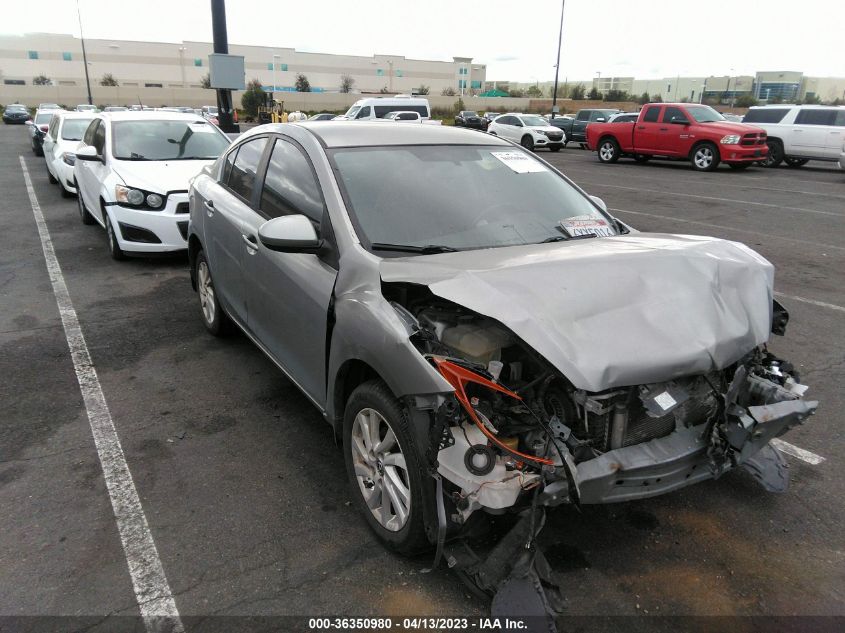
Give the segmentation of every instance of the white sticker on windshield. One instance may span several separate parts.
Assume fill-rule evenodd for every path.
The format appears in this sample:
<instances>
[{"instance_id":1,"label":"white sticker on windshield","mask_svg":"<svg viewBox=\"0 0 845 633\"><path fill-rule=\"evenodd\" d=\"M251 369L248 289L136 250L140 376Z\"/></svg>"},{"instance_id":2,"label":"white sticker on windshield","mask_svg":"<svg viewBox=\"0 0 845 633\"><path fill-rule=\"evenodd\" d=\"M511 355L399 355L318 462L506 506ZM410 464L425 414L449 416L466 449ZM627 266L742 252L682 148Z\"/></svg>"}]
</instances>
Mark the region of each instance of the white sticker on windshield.
<instances>
[{"instance_id":1,"label":"white sticker on windshield","mask_svg":"<svg viewBox=\"0 0 845 633\"><path fill-rule=\"evenodd\" d=\"M190 123L189 128L192 132L197 133L214 133L214 130L211 125L212 124L196 122L198 123Z\"/></svg>"},{"instance_id":2,"label":"white sticker on windshield","mask_svg":"<svg viewBox=\"0 0 845 633\"><path fill-rule=\"evenodd\" d=\"M543 164L523 152L515 151L494 151L490 153L516 173L521 173L544 172L549 170Z\"/></svg>"},{"instance_id":3,"label":"white sticker on windshield","mask_svg":"<svg viewBox=\"0 0 845 633\"><path fill-rule=\"evenodd\" d=\"M593 234L597 236L610 236L614 234L607 220L599 217L595 217L587 215L581 215L568 218L560 221L560 226L566 230L570 237Z\"/></svg>"}]
</instances>

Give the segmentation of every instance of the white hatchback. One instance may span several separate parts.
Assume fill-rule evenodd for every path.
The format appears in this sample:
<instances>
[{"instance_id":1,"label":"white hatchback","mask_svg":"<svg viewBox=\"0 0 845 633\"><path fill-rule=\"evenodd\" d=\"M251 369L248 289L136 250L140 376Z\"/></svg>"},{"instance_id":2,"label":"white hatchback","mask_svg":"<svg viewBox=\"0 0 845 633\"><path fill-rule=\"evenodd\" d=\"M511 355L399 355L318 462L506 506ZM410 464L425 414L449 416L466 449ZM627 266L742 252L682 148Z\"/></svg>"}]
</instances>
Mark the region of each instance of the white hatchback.
<instances>
[{"instance_id":1,"label":"white hatchback","mask_svg":"<svg viewBox=\"0 0 845 633\"><path fill-rule=\"evenodd\" d=\"M93 114L87 113L56 111L53 116L43 142L43 152L50 182L59 184L63 197L69 197L76 193L74 177L75 152L87 128L93 119Z\"/></svg>"},{"instance_id":2,"label":"white hatchback","mask_svg":"<svg viewBox=\"0 0 845 633\"><path fill-rule=\"evenodd\" d=\"M198 115L169 112L153 113L118 112L99 114L91 121L76 151L74 175L78 193L79 211L84 224L99 223L107 230L110 254L117 260L127 255L146 256L157 253L168 253L187 249L188 210L188 190L191 179L204 167L214 161L229 145L229 138L215 126Z\"/></svg>"},{"instance_id":3,"label":"white hatchback","mask_svg":"<svg viewBox=\"0 0 845 633\"><path fill-rule=\"evenodd\" d=\"M534 150L545 146L552 151L559 151L564 145L566 138L564 131L557 127L550 125L546 119L538 115L514 113L508 113L496 117L489 125L486 132L518 143L528 150Z\"/></svg>"}]
</instances>

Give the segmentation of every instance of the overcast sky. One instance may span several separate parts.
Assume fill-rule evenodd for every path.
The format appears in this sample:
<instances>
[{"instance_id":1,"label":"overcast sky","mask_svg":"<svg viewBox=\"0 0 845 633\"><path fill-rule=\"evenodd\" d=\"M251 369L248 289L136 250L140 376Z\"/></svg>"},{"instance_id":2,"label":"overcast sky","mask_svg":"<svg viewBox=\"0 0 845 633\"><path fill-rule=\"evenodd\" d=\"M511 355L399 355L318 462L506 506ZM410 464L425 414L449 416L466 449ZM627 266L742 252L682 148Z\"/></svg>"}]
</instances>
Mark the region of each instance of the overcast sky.
<instances>
[{"instance_id":1,"label":"overcast sky","mask_svg":"<svg viewBox=\"0 0 845 633\"><path fill-rule=\"evenodd\" d=\"M680 75L752 74L759 70L796 70L812 76L844 76L843 42L845 38L845 0L566 0L560 79L589 79L597 74L651 78ZM360 55L395 54L411 58L451 60L451 56L472 56L475 62L488 64L487 79L523 81L553 80L561 0L397 0L389 1L319 0L315 1L227 0L229 43L290 47L305 51ZM210 0L80 0L86 37L179 42L183 40L211 41ZM4 11L0 31L15 34L34 31L79 34L75 0L38 0L30 11L13 2L14 9Z\"/></svg>"}]
</instances>

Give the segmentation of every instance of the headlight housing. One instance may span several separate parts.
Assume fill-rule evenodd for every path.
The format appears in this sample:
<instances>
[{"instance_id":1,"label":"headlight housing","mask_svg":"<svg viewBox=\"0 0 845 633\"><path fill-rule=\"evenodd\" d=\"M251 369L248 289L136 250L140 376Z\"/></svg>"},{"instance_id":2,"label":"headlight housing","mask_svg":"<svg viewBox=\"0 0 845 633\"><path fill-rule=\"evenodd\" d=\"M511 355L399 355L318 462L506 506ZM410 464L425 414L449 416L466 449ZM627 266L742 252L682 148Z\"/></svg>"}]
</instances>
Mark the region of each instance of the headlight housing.
<instances>
[{"instance_id":1,"label":"headlight housing","mask_svg":"<svg viewBox=\"0 0 845 633\"><path fill-rule=\"evenodd\" d=\"M71 152L64 152L61 157L63 162L68 165L71 166L75 165L76 157L75 153Z\"/></svg>"},{"instance_id":2,"label":"headlight housing","mask_svg":"<svg viewBox=\"0 0 845 633\"><path fill-rule=\"evenodd\" d=\"M115 198L118 203L144 209L157 211L163 208L166 201L166 197L160 194L145 191L140 189L128 187L121 185L115 185Z\"/></svg>"},{"instance_id":3,"label":"headlight housing","mask_svg":"<svg viewBox=\"0 0 845 633\"><path fill-rule=\"evenodd\" d=\"M548 133L544 130L536 129L532 129L533 132L540 135L546 136L547 134Z\"/></svg>"},{"instance_id":4,"label":"headlight housing","mask_svg":"<svg viewBox=\"0 0 845 633\"><path fill-rule=\"evenodd\" d=\"M737 134L733 134L731 135L727 135L723 137L720 141L721 144L729 144L733 145L735 144L739 144L741 136Z\"/></svg>"}]
</instances>

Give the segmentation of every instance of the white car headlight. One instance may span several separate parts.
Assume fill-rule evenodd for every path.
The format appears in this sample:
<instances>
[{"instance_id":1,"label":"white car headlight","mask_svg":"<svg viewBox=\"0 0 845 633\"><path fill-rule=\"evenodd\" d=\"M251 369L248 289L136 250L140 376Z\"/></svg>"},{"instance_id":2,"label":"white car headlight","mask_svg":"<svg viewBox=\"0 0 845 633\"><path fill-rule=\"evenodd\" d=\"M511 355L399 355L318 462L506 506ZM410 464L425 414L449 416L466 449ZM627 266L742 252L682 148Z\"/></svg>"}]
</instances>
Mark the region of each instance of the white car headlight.
<instances>
[{"instance_id":1,"label":"white car headlight","mask_svg":"<svg viewBox=\"0 0 845 633\"><path fill-rule=\"evenodd\" d=\"M164 200L159 194L151 193L146 196L146 202L149 207L156 209L162 206Z\"/></svg>"},{"instance_id":2,"label":"white car headlight","mask_svg":"<svg viewBox=\"0 0 845 633\"><path fill-rule=\"evenodd\" d=\"M721 144L738 144L742 136L734 134L732 135L727 135L723 137L720 141Z\"/></svg>"},{"instance_id":3,"label":"white car headlight","mask_svg":"<svg viewBox=\"0 0 845 633\"><path fill-rule=\"evenodd\" d=\"M63 162L70 166L74 166L76 159L76 155L72 152L64 152L61 157Z\"/></svg>"},{"instance_id":4,"label":"white car headlight","mask_svg":"<svg viewBox=\"0 0 845 633\"><path fill-rule=\"evenodd\" d=\"M139 206L144 204L145 196L143 191L131 188L121 185L115 185L115 197L117 202L129 204L135 206Z\"/></svg>"},{"instance_id":5,"label":"white car headlight","mask_svg":"<svg viewBox=\"0 0 845 633\"><path fill-rule=\"evenodd\" d=\"M533 132L537 134L539 134L545 136L547 135L547 132L545 130L537 129L532 129Z\"/></svg>"}]
</instances>

